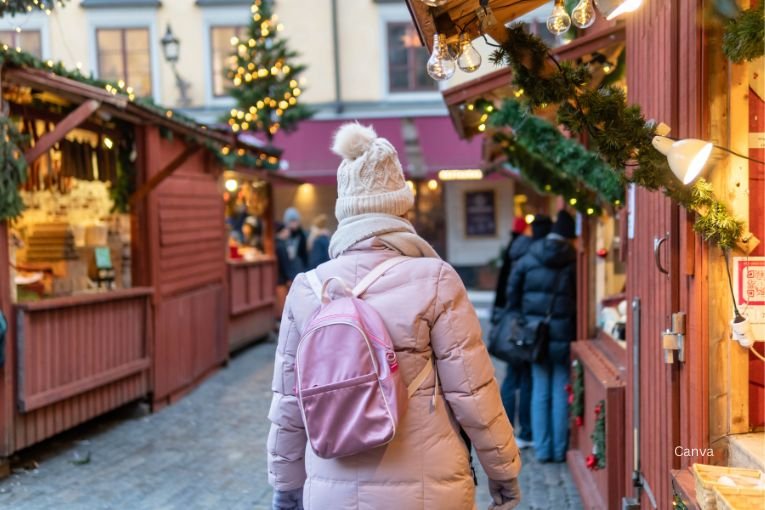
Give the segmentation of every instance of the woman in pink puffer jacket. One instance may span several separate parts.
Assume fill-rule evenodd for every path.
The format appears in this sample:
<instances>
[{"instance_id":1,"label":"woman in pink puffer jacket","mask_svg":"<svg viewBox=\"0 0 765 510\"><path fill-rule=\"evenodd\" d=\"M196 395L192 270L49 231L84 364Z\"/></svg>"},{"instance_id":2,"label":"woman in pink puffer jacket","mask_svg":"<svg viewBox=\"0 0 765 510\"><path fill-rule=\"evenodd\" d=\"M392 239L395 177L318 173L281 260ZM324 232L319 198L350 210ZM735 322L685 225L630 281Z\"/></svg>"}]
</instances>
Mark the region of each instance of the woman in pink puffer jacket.
<instances>
[{"instance_id":1,"label":"woman in pink puffer jacket","mask_svg":"<svg viewBox=\"0 0 765 510\"><path fill-rule=\"evenodd\" d=\"M352 288L372 269L390 257L403 255L415 258L390 270L366 292L363 299L380 313L395 345L403 380L407 385L432 357L436 368L415 393L392 441L383 447L340 459L321 459L309 448L295 392L295 354L302 330L320 303L302 273L295 279L287 299L280 330L273 383L273 399L269 415L272 424L268 440L269 481L274 488L274 509L345 510L469 510L474 508L474 486L466 445L459 432L464 429L489 479L494 509L508 510L516 507L521 499L517 479L522 464L510 424L502 406L490 359L483 343L479 323L462 282L452 267L440 260L431 247L415 233L410 223L402 218L413 205L413 195L406 184L394 147L368 127L348 123L337 132L333 150L344 158L338 171L338 198L335 211L340 224L330 244L331 260L316 269L320 280L339 276Z\"/></svg>"}]
</instances>

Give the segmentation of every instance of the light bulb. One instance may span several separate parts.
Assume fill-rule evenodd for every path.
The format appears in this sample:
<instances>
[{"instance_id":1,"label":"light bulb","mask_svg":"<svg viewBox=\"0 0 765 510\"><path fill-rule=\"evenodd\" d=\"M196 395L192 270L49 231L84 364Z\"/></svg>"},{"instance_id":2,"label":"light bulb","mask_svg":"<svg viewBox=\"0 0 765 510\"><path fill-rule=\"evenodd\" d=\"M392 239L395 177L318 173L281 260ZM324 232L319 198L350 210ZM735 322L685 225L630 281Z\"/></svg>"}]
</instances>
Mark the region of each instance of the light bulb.
<instances>
[{"instance_id":1,"label":"light bulb","mask_svg":"<svg viewBox=\"0 0 765 510\"><path fill-rule=\"evenodd\" d=\"M549 32L557 36L562 34L569 30L571 23L571 19L564 7L564 0L556 0L556 3L550 15L547 19L546 24Z\"/></svg>"},{"instance_id":2,"label":"light bulb","mask_svg":"<svg viewBox=\"0 0 765 510\"><path fill-rule=\"evenodd\" d=\"M434 36L433 51L427 63L427 73L435 80L440 81L447 80L453 76L456 70L456 66L455 62L449 53L447 46L441 35L437 33Z\"/></svg>"},{"instance_id":3,"label":"light bulb","mask_svg":"<svg viewBox=\"0 0 765 510\"><path fill-rule=\"evenodd\" d=\"M429 6L432 7L439 7L445 4L449 0L421 0L424 4Z\"/></svg>"},{"instance_id":4,"label":"light bulb","mask_svg":"<svg viewBox=\"0 0 765 510\"><path fill-rule=\"evenodd\" d=\"M573 24L580 29L584 29L590 27L594 22L597 16L592 1L594 0L580 0L576 7L572 10L571 17Z\"/></svg>"},{"instance_id":5,"label":"light bulb","mask_svg":"<svg viewBox=\"0 0 765 510\"><path fill-rule=\"evenodd\" d=\"M459 42L459 56L457 60L457 64L462 71L470 73L476 71L480 66L482 62L482 58L479 52L473 47L468 35L464 33L460 35Z\"/></svg>"}]
</instances>

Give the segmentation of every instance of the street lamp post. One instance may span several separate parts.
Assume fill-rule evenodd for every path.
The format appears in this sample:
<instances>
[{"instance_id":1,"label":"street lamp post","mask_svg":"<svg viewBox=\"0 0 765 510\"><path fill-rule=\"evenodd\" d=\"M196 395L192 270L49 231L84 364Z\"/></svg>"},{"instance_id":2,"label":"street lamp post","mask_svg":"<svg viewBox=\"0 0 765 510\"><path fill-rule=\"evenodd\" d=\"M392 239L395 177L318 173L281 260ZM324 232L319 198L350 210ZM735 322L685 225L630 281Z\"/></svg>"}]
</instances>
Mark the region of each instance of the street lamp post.
<instances>
[{"instance_id":1,"label":"street lamp post","mask_svg":"<svg viewBox=\"0 0 765 510\"><path fill-rule=\"evenodd\" d=\"M178 102L180 107L189 107L190 101L187 92L190 87L190 83L183 79L180 75L177 69L177 63L179 59L180 46L180 42L177 37L173 34L172 29L168 23L166 32L160 42L162 46L165 59L172 67L180 97Z\"/></svg>"}]
</instances>

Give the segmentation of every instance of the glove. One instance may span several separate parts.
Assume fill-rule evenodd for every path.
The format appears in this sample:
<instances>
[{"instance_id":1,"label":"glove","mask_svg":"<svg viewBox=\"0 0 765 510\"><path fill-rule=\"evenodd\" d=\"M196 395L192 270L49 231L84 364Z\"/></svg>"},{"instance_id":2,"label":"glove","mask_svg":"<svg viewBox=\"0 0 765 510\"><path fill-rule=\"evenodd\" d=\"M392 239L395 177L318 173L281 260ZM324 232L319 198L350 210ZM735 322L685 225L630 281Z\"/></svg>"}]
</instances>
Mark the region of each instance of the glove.
<instances>
[{"instance_id":1,"label":"glove","mask_svg":"<svg viewBox=\"0 0 765 510\"><path fill-rule=\"evenodd\" d=\"M521 493L518 480L515 478L510 480L505 481L489 480L489 491L494 503L490 504L489 510L510 510L514 509L520 504L521 498Z\"/></svg>"},{"instance_id":2,"label":"glove","mask_svg":"<svg viewBox=\"0 0 765 510\"><path fill-rule=\"evenodd\" d=\"M272 510L303 510L303 488L301 488L285 491L274 490L272 502Z\"/></svg>"}]
</instances>

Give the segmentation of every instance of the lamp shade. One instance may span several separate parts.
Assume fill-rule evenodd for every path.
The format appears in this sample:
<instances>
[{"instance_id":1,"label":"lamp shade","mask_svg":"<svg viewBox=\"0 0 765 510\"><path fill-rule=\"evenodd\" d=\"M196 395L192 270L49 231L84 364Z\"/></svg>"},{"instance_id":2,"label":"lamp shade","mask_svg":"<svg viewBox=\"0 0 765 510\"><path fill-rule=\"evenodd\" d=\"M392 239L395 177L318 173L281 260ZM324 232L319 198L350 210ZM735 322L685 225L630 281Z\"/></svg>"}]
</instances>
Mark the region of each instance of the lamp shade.
<instances>
[{"instance_id":1,"label":"lamp shade","mask_svg":"<svg viewBox=\"0 0 765 510\"><path fill-rule=\"evenodd\" d=\"M676 141L670 139L662 136L655 136L652 141L652 146L667 157L670 168L677 178L686 185L691 183L700 175L710 156L713 148L713 144L702 140L694 139L687 139Z\"/></svg>"}]
</instances>

